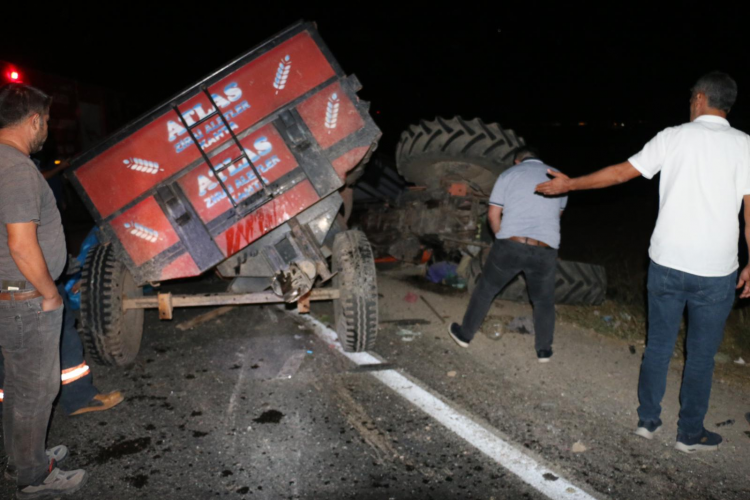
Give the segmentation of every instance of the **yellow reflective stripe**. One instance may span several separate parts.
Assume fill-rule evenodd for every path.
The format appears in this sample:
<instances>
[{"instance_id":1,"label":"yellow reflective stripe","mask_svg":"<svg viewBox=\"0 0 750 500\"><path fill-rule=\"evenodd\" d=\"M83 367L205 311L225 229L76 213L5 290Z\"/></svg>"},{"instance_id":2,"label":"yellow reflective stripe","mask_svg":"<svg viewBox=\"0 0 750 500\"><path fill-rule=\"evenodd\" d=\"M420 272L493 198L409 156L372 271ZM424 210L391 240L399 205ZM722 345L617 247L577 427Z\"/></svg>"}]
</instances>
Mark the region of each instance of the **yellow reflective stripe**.
<instances>
[{"instance_id":1,"label":"yellow reflective stripe","mask_svg":"<svg viewBox=\"0 0 750 500\"><path fill-rule=\"evenodd\" d=\"M61 376L61 381L63 385L71 383L89 374L90 370L89 366L85 362L75 367L63 370Z\"/></svg>"}]
</instances>

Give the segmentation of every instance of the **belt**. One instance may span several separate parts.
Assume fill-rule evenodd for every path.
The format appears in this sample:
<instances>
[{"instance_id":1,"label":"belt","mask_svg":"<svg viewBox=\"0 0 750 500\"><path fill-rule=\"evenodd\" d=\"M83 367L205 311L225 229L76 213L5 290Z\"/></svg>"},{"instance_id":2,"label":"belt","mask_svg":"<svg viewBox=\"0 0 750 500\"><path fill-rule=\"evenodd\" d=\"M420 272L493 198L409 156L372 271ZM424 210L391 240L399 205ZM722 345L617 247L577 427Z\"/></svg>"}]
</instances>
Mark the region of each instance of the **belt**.
<instances>
[{"instance_id":1,"label":"belt","mask_svg":"<svg viewBox=\"0 0 750 500\"><path fill-rule=\"evenodd\" d=\"M39 291L35 290L30 291L18 292L0 292L0 300L7 301L14 300L19 301L23 301L43 296Z\"/></svg>"},{"instance_id":2,"label":"belt","mask_svg":"<svg viewBox=\"0 0 750 500\"><path fill-rule=\"evenodd\" d=\"M533 246L538 246L547 248L551 248L550 245L538 240L528 237L521 237L513 236L507 239L521 243Z\"/></svg>"}]
</instances>

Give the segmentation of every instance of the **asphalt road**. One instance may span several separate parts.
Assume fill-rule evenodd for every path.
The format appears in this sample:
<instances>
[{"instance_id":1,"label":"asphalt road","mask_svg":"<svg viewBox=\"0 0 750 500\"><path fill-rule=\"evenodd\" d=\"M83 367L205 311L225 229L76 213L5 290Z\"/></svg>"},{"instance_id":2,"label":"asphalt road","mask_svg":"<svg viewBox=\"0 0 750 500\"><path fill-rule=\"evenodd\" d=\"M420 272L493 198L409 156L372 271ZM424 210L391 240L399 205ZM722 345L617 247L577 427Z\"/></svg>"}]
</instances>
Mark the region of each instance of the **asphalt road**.
<instances>
[{"instance_id":1,"label":"asphalt road","mask_svg":"<svg viewBox=\"0 0 750 500\"><path fill-rule=\"evenodd\" d=\"M182 332L175 326L208 310L177 310L173 322L159 322L155 312L147 312L143 347L135 365L127 369L92 366L96 385L104 391L123 389L128 399L112 410L73 417L55 413L50 428L48 444L67 444L72 453L64 468L83 468L91 475L85 489L72 498L105 499L159 498L163 499L244 498L292 499L544 498L535 491L373 378L275 306L240 308L190 331ZM11 498L12 486L3 481L0 497Z\"/></svg>"},{"instance_id":2,"label":"asphalt road","mask_svg":"<svg viewBox=\"0 0 750 500\"><path fill-rule=\"evenodd\" d=\"M409 378L400 386L419 386L548 470L530 468L530 477L543 485L573 483L554 498L568 499L576 490L598 499L667 498L698 499L748 499L750 491L746 465L750 459L750 431L743 419L750 405L748 385L730 382L726 369L717 371L706 425L722 433L725 440L718 453L687 455L673 450L681 364L674 360L663 405L664 432L650 442L634 435L637 379L642 349L559 320L556 327L555 354L550 364L536 363L532 336L506 332L498 322L530 314L529 305L496 301L481 334L465 349L458 348L446 335L446 323L464 313L468 294L395 273L381 272L379 276L381 330L374 351L386 366L361 366L340 353L305 321L274 306L240 307L185 332L176 327L213 309L180 309L172 322L160 322L155 311L147 312L142 349L134 365L126 369L92 366L96 384L103 391L123 389L127 401L109 411L68 418L60 413L53 415L48 444L68 444L73 454L63 466L86 469L91 479L76 499L199 499L219 497L277 499L460 499L547 498L511 472L508 457L479 451L486 443L459 437L457 428L451 430L382 382L385 373ZM202 283L182 284L174 292L205 292L221 284L209 277ZM313 304L313 316L325 323L331 321L331 304ZM1 482L0 498L11 498L13 485Z\"/></svg>"}]
</instances>

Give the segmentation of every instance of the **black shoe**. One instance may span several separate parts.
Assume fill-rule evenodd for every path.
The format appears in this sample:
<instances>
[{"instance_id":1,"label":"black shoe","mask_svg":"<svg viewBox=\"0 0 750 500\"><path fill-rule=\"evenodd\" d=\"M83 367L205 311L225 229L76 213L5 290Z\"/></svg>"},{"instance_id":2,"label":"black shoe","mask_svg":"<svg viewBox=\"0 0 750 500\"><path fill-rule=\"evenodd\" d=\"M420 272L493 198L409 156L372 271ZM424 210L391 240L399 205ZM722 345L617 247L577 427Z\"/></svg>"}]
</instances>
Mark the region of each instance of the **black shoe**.
<instances>
[{"instance_id":1,"label":"black shoe","mask_svg":"<svg viewBox=\"0 0 750 500\"><path fill-rule=\"evenodd\" d=\"M649 440L653 438L654 434L660 429L662 425L662 421L659 419L655 421L647 421L639 420L637 428L633 433L637 435Z\"/></svg>"},{"instance_id":2,"label":"black shoe","mask_svg":"<svg viewBox=\"0 0 750 500\"><path fill-rule=\"evenodd\" d=\"M719 445L723 440L719 434L708 431L704 428L700 434L691 437L684 434L678 433L675 448L686 453L690 453L698 451L714 451L718 449Z\"/></svg>"},{"instance_id":3,"label":"black shoe","mask_svg":"<svg viewBox=\"0 0 750 500\"><path fill-rule=\"evenodd\" d=\"M464 348L468 347L470 341L465 339L462 334L460 325L456 323L451 323L448 328L449 334L454 341L460 346Z\"/></svg>"},{"instance_id":4,"label":"black shoe","mask_svg":"<svg viewBox=\"0 0 750 500\"><path fill-rule=\"evenodd\" d=\"M541 350L537 351L538 361L541 363L545 363L549 362L551 358L553 353L551 349L549 350Z\"/></svg>"}]
</instances>

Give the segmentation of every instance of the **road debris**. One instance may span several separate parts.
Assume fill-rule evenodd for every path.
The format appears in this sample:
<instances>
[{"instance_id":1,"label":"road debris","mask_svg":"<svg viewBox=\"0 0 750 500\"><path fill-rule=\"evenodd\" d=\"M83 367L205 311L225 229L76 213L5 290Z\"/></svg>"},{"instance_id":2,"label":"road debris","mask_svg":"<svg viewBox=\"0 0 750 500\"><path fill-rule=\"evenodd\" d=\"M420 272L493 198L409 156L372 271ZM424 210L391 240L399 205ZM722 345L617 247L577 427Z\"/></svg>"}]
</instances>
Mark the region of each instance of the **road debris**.
<instances>
[{"instance_id":1,"label":"road debris","mask_svg":"<svg viewBox=\"0 0 750 500\"><path fill-rule=\"evenodd\" d=\"M734 419L730 419L716 424L716 427L722 427L734 425L735 421Z\"/></svg>"},{"instance_id":2,"label":"road debris","mask_svg":"<svg viewBox=\"0 0 750 500\"><path fill-rule=\"evenodd\" d=\"M457 372L455 371L449 371L447 374L447 376L453 378L457 376Z\"/></svg>"},{"instance_id":3,"label":"road debris","mask_svg":"<svg viewBox=\"0 0 750 500\"><path fill-rule=\"evenodd\" d=\"M582 443L579 440L572 445L571 451L574 453L582 453L586 451L587 451L587 447Z\"/></svg>"},{"instance_id":4,"label":"road debris","mask_svg":"<svg viewBox=\"0 0 750 500\"><path fill-rule=\"evenodd\" d=\"M521 316L513 318L508 324L506 328L510 331L522 334L534 334L535 331L532 317L527 316Z\"/></svg>"},{"instance_id":5,"label":"road debris","mask_svg":"<svg viewBox=\"0 0 750 500\"><path fill-rule=\"evenodd\" d=\"M734 360L734 363L740 365L745 365L747 364L743 358L741 357L737 358L739 359Z\"/></svg>"},{"instance_id":6,"label":"road debris","mask_svg":"<svg viewBox=\"0 0 750 500\"><path fill-rule=\"evenodd\" d=\"M722 353L717 353L715 357L715 362L722 364L724 364L728 363L732 360L730 356L726 354Z\"/></svg>"},{"instance_id":7,"label":"road debris","mask_svg":"<svg viewBox=\"0 0 750 500\"><path fill-rule=\"evenodd\" d=\"M635 353L636 355L636 349L634 345L630 345L629 348L630 353L634 355Z\"/></svg>"},{"instance_id":8,"label":"road debris","mask_svg":"<svg viewBox=\"0 0 750 500\"><path fill-rule=\"evenodd\" d=\"M407 302L412 304L417 302L419 298L420 297L416 294L412 292L408 292L405 296L403 300Z\"/></svg>"},{"instance_id":9,"label":"road debris","mask_svg":"<svg viewBox=\"0 0 750 500\"><path fill-rule=\"evenodd\" d=\"M414 340L418 336L422 335L422 332L415 331L404 328L400 328L396 333L396 335L400 336L402 341L406 342L410 342Z\"/></svg>"}]
</instances>

